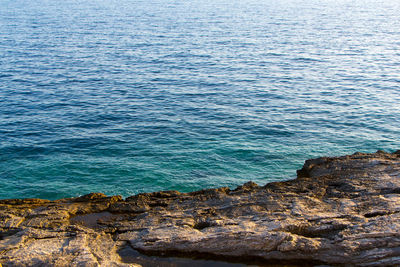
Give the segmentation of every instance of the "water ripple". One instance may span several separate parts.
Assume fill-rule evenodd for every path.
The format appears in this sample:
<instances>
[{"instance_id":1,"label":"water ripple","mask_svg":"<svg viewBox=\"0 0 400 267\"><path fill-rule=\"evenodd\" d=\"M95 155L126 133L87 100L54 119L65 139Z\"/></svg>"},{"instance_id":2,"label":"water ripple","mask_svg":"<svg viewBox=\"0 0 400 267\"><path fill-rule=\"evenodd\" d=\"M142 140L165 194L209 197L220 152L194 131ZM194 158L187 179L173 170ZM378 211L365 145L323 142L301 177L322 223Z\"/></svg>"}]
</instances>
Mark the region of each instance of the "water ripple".
<instances>
[{"instance_id":1,"label":"water ripple","mask_svg":"<svg viewBox=\"0 0 400 267\"><path fill-rule=\"evenodd\" d=\"M74 196L95 191L126 196L140 192L175 189L186 191L216 186L235 186L248 180L261 183L293 177L304 160L313 157L385 149L391 151L399 149L400 97L399 54L400 24L398 17L400 6L394 1L316 1L302 0L264 1L209 1L121 0L91 1L66 0L61 2L5 0L0 11L0 150L0 198L27 197L57 198Z\"/></svg>"}]
</instances>

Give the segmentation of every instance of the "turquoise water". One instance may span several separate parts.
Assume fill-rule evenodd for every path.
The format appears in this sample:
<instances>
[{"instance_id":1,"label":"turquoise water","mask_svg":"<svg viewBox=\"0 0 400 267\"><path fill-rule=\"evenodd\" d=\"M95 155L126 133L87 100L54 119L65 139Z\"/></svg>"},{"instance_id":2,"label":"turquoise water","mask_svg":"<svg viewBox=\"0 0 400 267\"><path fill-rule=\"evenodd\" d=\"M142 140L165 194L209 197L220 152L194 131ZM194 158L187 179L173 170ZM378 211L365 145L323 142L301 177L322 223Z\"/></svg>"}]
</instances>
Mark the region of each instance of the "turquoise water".
<instances>
[{"instance_id":1,"label":"turquoise water","mask_svg":"<svg viewBox=\"0 0 400 267\"><path fill-rule=\"evenodd\" d=\"M101 0L26 1L20 0L1 0L0 12L0 198L35 197L54 199L75 196L95 191L126 196L145 191L172 190L190 191L207 187L236 186L250 180L261 184L295 177L295 172L306 159L320 156L353 153L357 151L372 152L381 149L392 151L399 149L400 97L400 1L349 1L285 0L281 1L231 0L202 1L198 0Z\"/></svg>"}]
</instances>

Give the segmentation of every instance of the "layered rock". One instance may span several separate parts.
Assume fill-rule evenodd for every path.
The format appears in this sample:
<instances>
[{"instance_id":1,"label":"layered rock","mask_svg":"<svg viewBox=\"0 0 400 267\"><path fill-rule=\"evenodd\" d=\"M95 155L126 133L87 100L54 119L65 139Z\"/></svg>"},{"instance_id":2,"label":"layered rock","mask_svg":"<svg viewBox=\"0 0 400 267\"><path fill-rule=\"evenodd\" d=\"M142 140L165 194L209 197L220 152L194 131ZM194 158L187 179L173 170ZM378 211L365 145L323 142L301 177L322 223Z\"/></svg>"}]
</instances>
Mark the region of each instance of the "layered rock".
<instances>
[{"instance_id":1,"label":"layered rock","mask_svg":"<svg viewBox=\"0 0 400 267\"><path fill-rule=\"evenodd\" d=\"M108 197L100 193L94 193L81 197L52 201L37 199L0 200L0 263L4 266L31 266L35 265L76 266L131 266L135 264L152 265L136 252L154 255L194 257L247 263L305 265L388 266L400 265L400 153L387 153L380 151L372 154L357 153L349 156L320 158L306 161L297 178L289 181L272 183L262 186L249 182L233 190L226 188L210 189L188 193L173 191L140 194L123 199L119 196Z\"/></svg>"}]
</instances>

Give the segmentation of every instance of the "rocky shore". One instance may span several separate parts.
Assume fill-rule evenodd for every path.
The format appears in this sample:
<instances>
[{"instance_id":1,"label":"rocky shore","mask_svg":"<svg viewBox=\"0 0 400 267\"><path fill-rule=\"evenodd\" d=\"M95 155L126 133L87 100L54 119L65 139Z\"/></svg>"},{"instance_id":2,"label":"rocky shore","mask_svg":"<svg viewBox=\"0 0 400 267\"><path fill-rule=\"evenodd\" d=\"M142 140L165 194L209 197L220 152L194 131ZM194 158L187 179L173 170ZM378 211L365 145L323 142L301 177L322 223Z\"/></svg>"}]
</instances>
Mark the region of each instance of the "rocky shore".
<instances>
[{"instance_id":1,"label":"rocky shore","mask_svg":"<svg viewBox=\"0 0 400 267\"><path fill-rule=\"evenodd\" d=\"M4 266L120 266L175 266L173 261L156 264L163 257L184 257L269 266L315 266L319 265L372 266L400 266L400 152L390 153L379 151L372 154L356 153L352 155L339 157L325 157L306 161L294 180L270 183L264 186L249 182L233 190L227 188L209 189L188 193L173 191L140 194L123 199L119 196L108 197L100 193L94 193L80 197L53 201L38 199L22 199L0 200L0 263Z\"/></svg>"}]
</instances>

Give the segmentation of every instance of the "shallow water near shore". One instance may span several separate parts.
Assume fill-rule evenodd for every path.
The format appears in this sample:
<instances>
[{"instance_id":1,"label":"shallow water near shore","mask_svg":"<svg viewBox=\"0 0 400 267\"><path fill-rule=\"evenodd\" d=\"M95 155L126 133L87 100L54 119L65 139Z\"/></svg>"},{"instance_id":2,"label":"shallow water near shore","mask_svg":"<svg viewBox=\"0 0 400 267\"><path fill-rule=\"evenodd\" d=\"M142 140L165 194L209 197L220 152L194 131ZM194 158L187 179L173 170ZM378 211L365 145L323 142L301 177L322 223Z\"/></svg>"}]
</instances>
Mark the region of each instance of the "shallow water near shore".
<instances>
[{"instance_id":1,"label":"shallow water near shore","mask_svg":"<svg viewBox=\"0 0 400 267\"><path fill-rule=\"evenodd\" d=\"M0 147L0 198L34 197L52 199L75 196L97 191L110 195L117 194L127 196L142 192L165 190L191 191L209 187L236 186L250 180L260 184L295 177L295 172L307 158L383 150L394 151L400 148L399 134L400 112L400 19L400 4L395 1L303 1L299 0L269 1L231 1L119 0L13 1L5 0L0 7Z\"/></svg>"}]
</instances>

